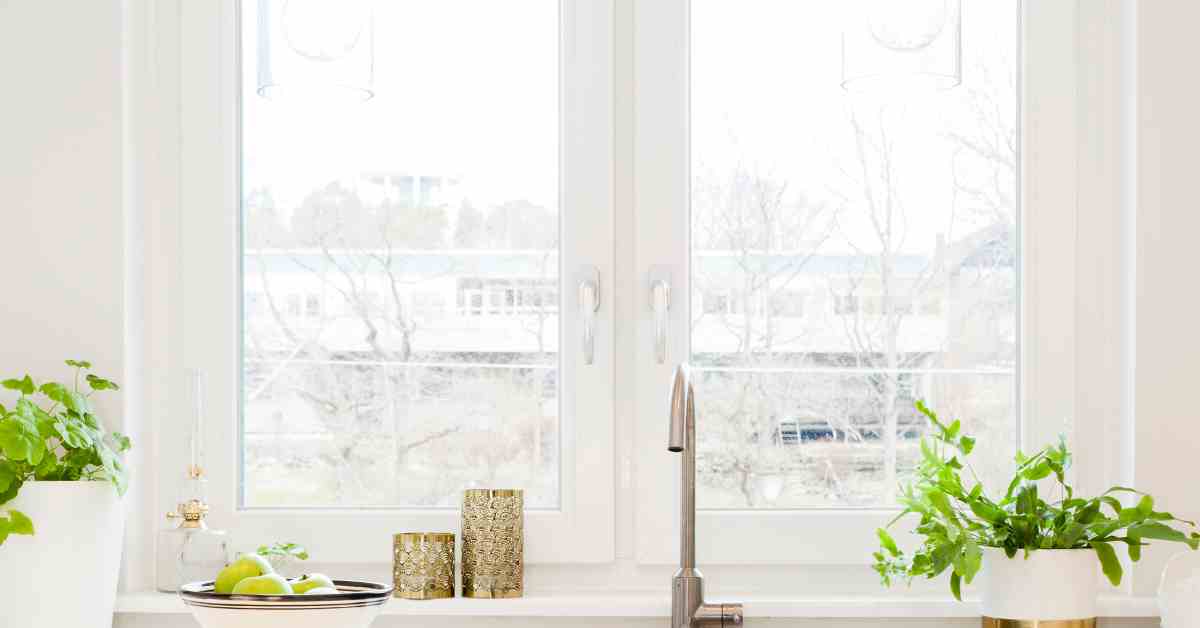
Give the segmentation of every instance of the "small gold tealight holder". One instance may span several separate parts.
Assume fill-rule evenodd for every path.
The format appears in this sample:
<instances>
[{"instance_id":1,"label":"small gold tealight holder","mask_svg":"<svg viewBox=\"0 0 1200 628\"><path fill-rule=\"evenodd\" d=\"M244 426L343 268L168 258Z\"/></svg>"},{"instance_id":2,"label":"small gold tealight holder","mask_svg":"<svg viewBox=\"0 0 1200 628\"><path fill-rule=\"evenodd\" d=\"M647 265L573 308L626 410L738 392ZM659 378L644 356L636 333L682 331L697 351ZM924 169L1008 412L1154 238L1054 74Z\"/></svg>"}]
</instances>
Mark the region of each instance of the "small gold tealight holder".
<instances>
[{"instance_id":1,"label":"small gold tealight holder","mask_svg":"<svg viewBox=\"0 0 1200 628\"><path fill-rule=\"evenodd\" d=\"M984 616L982 620L982 628L1097 628L1097 618L1065 620L1024 620L998 619Z\"/></svg>"},{"instance_id":2,"label":"small gold tealight holder","mask_svg":"<svg viewBox=\"0 0 1200 628\"><path fill-rule=\"evenodd\" d=\"M406 532L395 534L393 538L393 572L395 589L394 596L405 599L422 600L454 597L455 575L455 535L451 533Z\"/></svg>"},{"instance_id":3,"label":"small gold tealight holder","mask_svg":"<svg viewBox=\"0 0 1200 628\"><path fill-rule=\"evenodd\" d=\"M473 598L514 598L523 596L523 491L519 489L469 489L464 492L462 511L462 550L463 596Z\"/></svg>"}]
</instances>

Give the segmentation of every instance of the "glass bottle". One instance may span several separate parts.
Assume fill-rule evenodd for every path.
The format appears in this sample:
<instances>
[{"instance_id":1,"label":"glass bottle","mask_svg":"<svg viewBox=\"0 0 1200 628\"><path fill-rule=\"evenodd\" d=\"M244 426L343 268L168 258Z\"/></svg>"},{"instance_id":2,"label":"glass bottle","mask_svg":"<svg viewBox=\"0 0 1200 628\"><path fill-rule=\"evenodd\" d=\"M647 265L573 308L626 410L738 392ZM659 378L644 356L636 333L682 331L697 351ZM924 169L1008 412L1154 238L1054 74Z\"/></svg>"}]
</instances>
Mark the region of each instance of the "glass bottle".
<instances>
[{"instance_id":1,"label":"glass bottle","mask_svg":"<svg viewBox=\"0 0 1200 628\"><path fill-rule=\"evenodd\" d=\"M175 527L159 530L158 537L156 582L157 590L174 594L182 584L214 579L219 571L231 560L231 544L229 536L225 531L210 529L205 520L208 513L208 507L203 498L203 477L197 477L189 483L196 487L191 491L192 497L180 502L176 511L167 513L167 519L179 521Z\"/></svg>"},{"instance_id":2,"label":"glass bottle","mask_svg":"<svg viewBox=\"0 0 1200 628\"><path fill-rule=\"evenodd\" d=\"M168 520L178 520L175 526L158 531L156 559L156 587L160 592L176 593L182 584L215 579L216 575L231 559L229 535L225 531L210 529L205 521L209 508L206 502L206 485L202 431L203 408L202 404L203 382L199 371L190 371L189 377L194 405L193 423L189 438L190 459L183 491L175 511L167 513Z\"/></svg>"},{"instance_id":3,"label":"glass bottle","mask_svg":"<svg viewBox=\"0 0 1200 628\"><path fill-rule=\"evenodd\" d=\"M1200 553L1188 550L1180 553L1170 559L1165 566L1158 591L1158 602L1163 628L1189 628L1200 625Z\"/></svg>"}]
</instances>

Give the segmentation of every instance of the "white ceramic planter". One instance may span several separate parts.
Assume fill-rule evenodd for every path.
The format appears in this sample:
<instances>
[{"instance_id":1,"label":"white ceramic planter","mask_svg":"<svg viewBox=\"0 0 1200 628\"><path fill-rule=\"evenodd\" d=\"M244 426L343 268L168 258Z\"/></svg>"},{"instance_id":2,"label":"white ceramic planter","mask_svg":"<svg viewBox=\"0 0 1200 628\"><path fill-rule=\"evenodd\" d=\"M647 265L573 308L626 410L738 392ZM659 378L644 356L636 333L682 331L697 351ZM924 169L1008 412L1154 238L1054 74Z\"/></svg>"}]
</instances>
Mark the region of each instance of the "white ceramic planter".
<instances>
[{"instance_id":1,"label":"white ceramic planter","mask_svg":"<svg viewBox=\"0 0 1200 628\"><path fill-rule=\"evenodd\" d=\"M109 482L29 482L22 487L16 499L0 508L20 510L31 518L35 529L34 536L11 535L0 548L0 606L3 610L4 625L39 627L108 628L112 625L123 538L124 514L115 488Z\"/></svg>"},{"instance_id":2,"label":"white ceramic planter","mask_svg":"<svg viewBox=\"0 0 1200 628\"><path fill-rule=\"evenodd\" d=\"M1094 618L1097 613L1096 605L1098 590L1099 561L1091 549L1069 550L1043 550L1031 552L1027 558L1021 550L1010 560L1001 549L985 548L983 567L978 579L982 600L982 613L985 617L1015 620L1074 620Z\"/></svg>"}]
</instances>

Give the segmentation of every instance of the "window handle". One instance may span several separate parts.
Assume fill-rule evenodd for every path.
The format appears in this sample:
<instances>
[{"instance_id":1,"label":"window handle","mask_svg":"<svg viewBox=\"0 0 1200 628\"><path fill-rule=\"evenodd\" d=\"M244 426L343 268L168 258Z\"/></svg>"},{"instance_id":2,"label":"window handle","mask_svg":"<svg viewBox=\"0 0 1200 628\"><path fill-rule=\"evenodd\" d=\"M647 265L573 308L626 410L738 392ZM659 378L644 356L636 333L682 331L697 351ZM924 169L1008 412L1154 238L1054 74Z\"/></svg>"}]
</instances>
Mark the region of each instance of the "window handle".
<instances>
[{"instance_id":1,"label":"window handle","mask_svg":"<svg viewBox=\"0 0 1200 628\"><path fill-rule=\"evenodd\" d=\"M653 267L650 272L651 306L654 316L654 345L655 357L658 364L665 364L667 357L669 313L671 305L671 280L669 268L664 267Z\"/></svg>"},{"instance_id":2,"label":"window handle","mask_svg":"<svg viewBox=\"0 0 1200 628\"><path fill-rule=\"evenodd\" d=\"M583 329L582 334L582 345L584 364L589 365L593 364L594 360L596 319L600 304L600 277L598 269L593 266L585 266L580 269L580 277L578 285L578 296L581 320Z\"/></svg>"}]
</instances>

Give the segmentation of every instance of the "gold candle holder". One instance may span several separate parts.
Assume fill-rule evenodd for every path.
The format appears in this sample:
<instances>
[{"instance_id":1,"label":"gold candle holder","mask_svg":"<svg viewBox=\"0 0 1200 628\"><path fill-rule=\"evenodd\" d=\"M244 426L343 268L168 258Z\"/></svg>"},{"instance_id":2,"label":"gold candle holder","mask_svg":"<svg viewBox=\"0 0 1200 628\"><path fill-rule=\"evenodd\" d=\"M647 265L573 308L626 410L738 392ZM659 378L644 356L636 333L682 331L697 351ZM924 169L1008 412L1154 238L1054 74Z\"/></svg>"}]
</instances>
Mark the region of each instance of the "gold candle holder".
<instances>
[{"instance_id":1,"label":"gold candle holder","mask_svg":"<svg viewBox=\"0 0 1200 628\"><path fill-rule=\"evenodd\" d=\"M462 513L462 560L463 596L473 598L514 598L523 596L523 491L519 489L469 489L464 491Z\"/></svg>"},{"instance_id":2,"label":"gold candle holder","mask_svg":"<svg viewBox=\"0 0 1200 628\"><path fill-rule=\"evenodd\" d=\"M1069 620L1018 620L993 618L984 616L982 620L982 628L1096 628L1097 622L1095 618Z\"/></svg>"},{"instance_id":3,"label":"gold candle holder","mask_svg":"<svg viewBox=\"0 0 1200 628\"><path fill-rule=\"evenodd\" d=\"M455 580L455 535L451 533L434 533L409 532L395 534L393 538L393 572L395 589L394 596L405 599L422 600L454 597Z\"/></svg>"}]
</instances>

